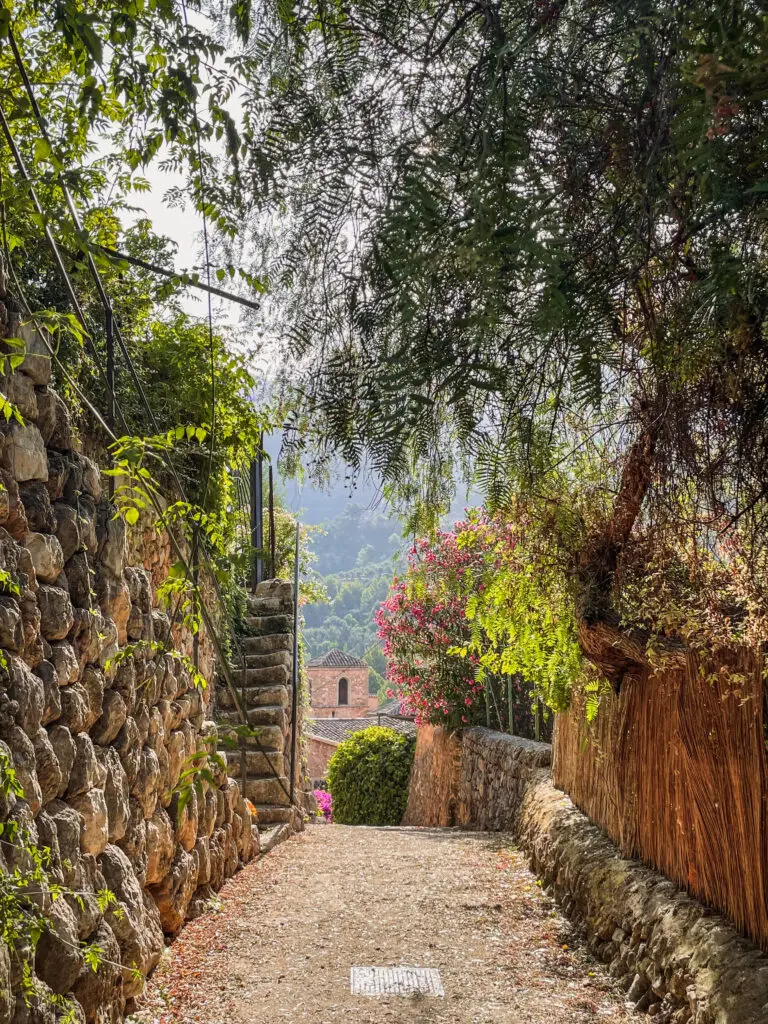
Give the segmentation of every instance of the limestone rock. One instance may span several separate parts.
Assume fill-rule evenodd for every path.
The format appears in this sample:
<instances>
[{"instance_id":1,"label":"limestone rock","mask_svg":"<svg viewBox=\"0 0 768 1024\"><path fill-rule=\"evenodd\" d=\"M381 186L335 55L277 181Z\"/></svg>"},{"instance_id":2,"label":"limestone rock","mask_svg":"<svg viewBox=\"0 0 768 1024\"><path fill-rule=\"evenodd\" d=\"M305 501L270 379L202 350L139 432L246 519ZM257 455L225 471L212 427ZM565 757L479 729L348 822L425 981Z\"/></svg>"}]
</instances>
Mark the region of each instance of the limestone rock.
<instances>
[{"instance_id":1,"label":"limestone rock","mask_svg":"<svg viewBox=\"0 0 768 1024\"><path fill-rule=\"evenodd\" d=\"M57 720L61 714L61 699L56 670L51 662L44 660L35 667L34 674L43 682L43 703L42 724L46 726Z\"/></svg>"},{"instance_id":2,"label":"limestone rock","mask_svg":"<svg viewBox=\"0 0 768 1024\"><path fill-rule=\"evenodd\" d=\"M179 847L170 870L158 884L149 887L149 892L157 904L163 931L170 934L176 934L183 925L188 907L197 886L198 860L195 852L189 853Z\"/></svg>"},{"instance_id":3,"label":"limestone rock","mask_svg":"<svg viewBox=\"0 0 768 1024\"><path fill-rule=\"evenodd\" d=\"M113 742L113 748L117 751L130 786L134 785L139 769L141 756L142 744L135 718L128 716Z\"/></svg>"},{"instance_id":4,"label":"limestone rock","mask_svg":"<svg viewBox=\"0 0 768 1024\"><path fill-rule=\"evenodd\" d=\"M93 789L70 798L70 805L80 813L83 819L83 826L81 834L81 852L96 856L102 852L108 843L108 819L107 806L104 791L100 789Z\"/></svg>"},{"instance_id":5,"label":"limestone rock","mask_svg":"<svg viewBox=\"0 0 768 1024\"><path fill-rule=\"evenodd\" d=\"M82 469L82 474L83 490L93 501L98 502L101 496L102 491L101 478L98 467L94 461L86 456L80 455L79 458Z\"/></svg>"},{"instance_id":6,"label":"limestone rock","mask_svg":"<svg viewBox=\"0 0 768 1024\"><path fill-rule=\"evenodd\" d=\"M43 681L33 674L24 661L15 656L9 656L8 661L8 671L10 679L8 687L8 694L18 705L18 711L16 715L16 721L24 730L30 738L34 737L41 725L45 702L45 693Z\"/></svg>"},{"instance_id":7,"label":"limestone rock","mask_svg":"<svg viewBox=\"0 0 768 1024\"><path fill-rule=\"evenodd\" d=\"M25 354L24 359L19 368L21 372L30 378L35 385L41 386L49 384L51 373L51 346L50 338L45 339L32 321L28 321L15 327L15 336L23 340L25 347Z\"/></svg>"},{"instance_id":8,"label":"limestone rock","mask_svg":"<svg viewBox=\"0 0 768 1024\"><path fill-rule=\"evenodd\" d=\"M89 730L101 717L103 710L103 703L105 688L105 679L102 671L94 665L87 665L83 671L81 683L88 697L88 712L86 728Z\"/></svg>"},{"instance_id":9,"label":"limestone rock","mask_svg":"<svg viewBox=\"0 0 768 1024\"><path fill-rule=\"evenodd\" d=\"M159 884L168 873L174 858L175 849L174 830L169 816L163 808L157 807L153 816L146 821L146 846L147 850L146 885Z\"/></svg>"},{"instance_id":10,"label":"limestone rock","mask_svg":"<svg viewBox=\"0 0 768 1024\"><path fill-rule=\"evenodd\" d=\"M105 773L104 792L107 808L109 842L118 842L125 834L129 817L129 784L117 751L111 747L96 747L96 756L98 761Z\"/></svg>"},{"instance_id":11,"label":"limestone rock","mask_svg":"<svg viewBox=\"0 0 768 1024\"><path fill-rule=\"evenodd\" d=\"M39 587L37 597L41 618L41 629L43 637L50 641L64 639L72 628L74 621L74 615L69 595L66 591L54 586L44 584Z\"/></svg>"},{"instance_id":12,"label":"limestone rock","mask_svg":"<svg viewBox=\"0 0 768 1024\"><path fill-rule=\"evenodd\" d=\"M70 597L75 608L90 609L92 604L93 576L86 551L76 551L66 563L66 572Z\"/></svg>"},{"instance_id":13,"label":"limestone rock","mask_svg":"<svg viewBox=\"0 0 768 1024\"><path fill-rule=\"evenodd\" d=\"M24 799L28 804L33 815L38 812L42 804L42 793L37 777L34 745L29 736L20 726L15 725L6 732L5 740L12 754L14 767L18 781L23 791Z\"/></svg>"},{"instance_id":14,"label":"limestone rock","mask_svg":"<svg viewBox=\"0 0 768 1024\"><path fill-rule=\"evenodd\" d=\"M115 518L115 508L110 502L102 501L96 507L96 529L98 544L97 559L109 572L116 579L122 578L126 554L126 528L124 520L120 517Z\"/></svg>"},{"instance_id":15,"label":"limestone rock","mask_svg":"<svg viewBox=\"0 0 768 1024\"><path fill-rule=\"evenodd\" d=\"M163 932L156 904L143 893L134 873L130 861L124 852L116 846L108 845L100 858L100 865L107 885L119 901L121 913L117 914L110 909L105 918L116 937L120 948L122 963L137 968L146 976L155 966L164 947ZM144 982L135 980L127 971L124 976L123 994L128 997L138 995Z\"/></svg>"},{"instance_id":16,"label":"limestone rock","mask_svg":"<svg viewBox=\"0 0 768 1024\"><path fill-rule=\"evenodd\" d=\"M60 721L70 729L73 734L83 732L87 729L90 718L89 701L89 696L84 686L80 682L61 688L61 709Z\"/></svg>"},{"instance_id":17,"label":"limestone rock","mask_svg":"<svg viewBox=\"0 0 768 1024\"><path fill-rule=\"evenodd\" d=\"M62 785L63 778L61 768L53 746L45 729L41 727L34 738L33 743L35 753L37 777L40 786L42 803L46 804L57 796Z\"/></svg>"},{"instance_id":18,"label":"limestone rock","mask_svg":"<svg viewBox=\"0 0 768 1024\"><path fill-rule=\"evenodd\" d=\"M21 611L18 603L9 596L0 596L0 647L15 654L23 651L25 640Z\"/></svg>"},{"instance_id":19,"label":"limestone rock","mask_svg":"<svg viewBox=\"0 0 768 1024\"><path fill-rule=\"evenodd\" d=\"M76 753L70 776L67 792L69 798L82 794L94 788L102 786L105 780L105 774L97 759L93 743L88 733L80 732L73 737Z\"/></svg>"},{"instance_id":20,"label":"limestone rock","mask_svg":"<svg viewBox=\"0 0 768 1024\"><path fill-rule=\"evenodd\" d=\"M32 559L32 563L38 580L49 583L54 583L64 567L63 553L59 542L54 535L31 532L28 536L25 545L29 551Z\"/></svg>"},{"instance_id":21,"label":"limestone rock","mask_svg":"<svg viewBox=\"0 0 768 1024\"><path fill-rule=\"evenodd\" d=\"M37 393L37 404L38 414L37 423L46 446L61 451L66 451L72 448L72 434L70 420L67 408L64 402L56 392L47 389Z\"/></svg>"},{"instance_id":22,"label":"limestone rock","mask_svg":"<svg viewBox=\"0 0 768 1024\"><path fill-rule=\"evenodd\" d=\"M112 930L106 922L102 922L90 941L101 949L103 958L98 970L94 971L89 967L84 967L72 989L74 995L84 1010L87 1024L92 1024L103 1019L103 1011L106 1006L119 1015L124 1005L121 980L123 972L120 966L120 948Z\"/></svg>"},{"instance_id":23,"label":"limestone rock","mask_svg":"<svg viewBox=\"0 0 768 1024\"><path fill-rule=\"evenodd\" d=\"M160 779L160 764L156 753L149 746L144 746L141 751L137 776L131 788L131 793L141 804L146 819L153 818L158 799Z\"/></svg>"},{"instance_id":24,"label":"limestone rock","mask_svg":"<svg viewBox=\"0 0 768 1024\"><path fill-rule=\"evenodd\" d=\"M175 792L169 804L168 811L171 821L175 823L175 841L179 844L188 852L194 849L197 840L198 826L198 803L197 792L193 788L187 792L182 802L182 792ZM183 810L179 810L183 801Z\"/></svg>"},{"instance_id":25,"label":"limestone rock","mask_svg":"<svg viewBox=\"0 0 768 1024\"><path fill-rule=\"evenodd\" d=\"M134 797L130 797L128 807L129 811L125 834L118 842L118 845L128 857L138 880L143 887L146 883L146 878L148 861L147 848L147 825L144 818L142 807Z\"/></svg>"},{"instance_id":26,"label":"limestone rock","mask_svg":"<svg viewBox=\"0 0 768 1024\"><path fill-rule=\"evenodd\" d=\"M3 430L3 444L0 453L0 465L10 472L19 483L34 479L46 481L48 476L48 467L46 450L39 429L32 423L21 424L13 420Z\"/></svg>"},{"instance_id":27,"label":"limestone rock","mask_svg":"<svg viewBox=\"0 0 768 1024\"><path fill-rule=\"evenodd\" d=\"M110 743L116 738L127 718L127 710L123 698L114 690L106 689L103 696L103 709L100 717L90 730L94 742L104 746Z\"/></svg>"},{"instance_id":28,"label":"limestone rock","mask_svg":"<svg viewBox=\"0 0 768 1024\"><path fill-rule=\"evenodd\" d=\"M19 485L19 496L23 506L30 530L48 534L53 533L55 529L55 519L46 482L39 480L32 480Z\"/></svg>"},{"instance_id":29,"label":"limestone rock","mask_svg":"<svg viewBox=\"0 0 768 1024\"><path fill-rule=\"evenodd\" d=\"M51 654L50 659L56 670L59 686L64 686L77 680L79 673L79 666L72 645L65 641L51 643Z\"/></svg>"},{"instance_id":30,"label":"limestone rock","mask_svg":"<svg viewBox=\"0 0 768 1024\"><path fill-rule=\"evenodd\" d=\"M125 658L116 668L112 688L121 696L129 713L133 711L136 698L136 666L134 658Z\"/></svg>"},{"instance_id":31,"label":"limestone rock","mask_svg":"<svg viewBox=\"0 0 768 1024\"><path fill-rule=\"evenodd\" d=\"M70 905L63 899L59 899L52 903L46 914L49 926L38 942L35 958L35 972L53 992L64 994L71 989L84 966L84 959L79 946L77 919Z\"/></svg>"},{"instance_id":32,"label":"limestone rock","mask_svg":"<svg viewBox=\"0 0 768 1024\"><path fill-rule=\"evenodd\" d=\"M10 402L16 406L25 421L36 421L38 414L38 404L36 399L34 383L30 377L25 374L15 371L0 377L0 389Z\"/></svg>"},{"instance_id":33,"label":"limestone rock","mask_svg":"<svg viewBox=\"0 0 768 1024\"><path fill-rule=\"evenodd\" d=\"M81 549L80 518L74 508L58 500L53 507L56 525L55 531L63 552L65 562L69 561L73 554Z\"/></svg>"},{"instance_id":34,"label":"limestone rock","mask_svg":"<svg viewBox=\"0 0 768 1024\"><path fill-rule=\"evenodd\" d=\"M62 797L68 788L71 773L74 763L77 749L71 731L64 725L58 722L48 730L48 737L58 763L61 774L61 778L56 796Z\"/></svg>"},{"instance_id":35,"label":"limestone rock","mask_svg":"<svg viewBox=\"0 0 768 1024\"><path fill-rule=\"evenodd\" d=\"M103 565L97 565L95 580L95 591L100 608L103 614L115 622L117 629L117 636L119 644L125 644L128 639L127 625L130 617L131 607L129 588L122 576L116 577Z\"/></svg>"}]
</instances>

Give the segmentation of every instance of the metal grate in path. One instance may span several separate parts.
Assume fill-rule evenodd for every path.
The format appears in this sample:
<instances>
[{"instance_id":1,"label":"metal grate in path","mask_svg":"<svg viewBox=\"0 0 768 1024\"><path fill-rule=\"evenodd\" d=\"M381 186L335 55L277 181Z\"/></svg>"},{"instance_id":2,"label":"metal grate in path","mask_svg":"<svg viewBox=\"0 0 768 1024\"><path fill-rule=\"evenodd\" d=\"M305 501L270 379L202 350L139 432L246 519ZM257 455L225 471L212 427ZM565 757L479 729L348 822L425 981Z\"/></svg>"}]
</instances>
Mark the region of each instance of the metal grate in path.
<instances>
[{"instance_id":1,"label":"metal grate in path","mask_svg":"<svg viewBox=\"0 0 768 1024\"><path fill-rule=\"evenodd\" d=\"M441 997L445 995L438 968L400 966L394 967L372 967L356 966L351 968L350 977L350 987L352 995L373 996L411 996L416 994Z\"/></svg>"}]
</instances>

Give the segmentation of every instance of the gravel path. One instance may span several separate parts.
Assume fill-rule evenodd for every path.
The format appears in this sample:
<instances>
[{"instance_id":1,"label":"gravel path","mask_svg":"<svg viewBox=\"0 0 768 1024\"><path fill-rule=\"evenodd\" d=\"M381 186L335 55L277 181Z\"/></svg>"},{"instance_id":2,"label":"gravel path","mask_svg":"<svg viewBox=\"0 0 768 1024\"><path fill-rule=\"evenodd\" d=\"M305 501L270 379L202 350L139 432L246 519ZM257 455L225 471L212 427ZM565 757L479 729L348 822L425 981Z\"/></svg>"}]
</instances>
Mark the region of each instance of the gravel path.
<instances>
[{"instance_id":1,"label":"gravel path","mask_svg":"<svg viewBox=\"0 0 768 1024\"><path fill-rule=\"evenodd\" d=\"M604 970L576 940L567 921L542 892L508 837L450 830L357 828L335 825L315 825L238 874L221 890L219 908L191 923L164 956L148 987L144 1005L136 1016L142 1023L253 1024L283 1020L298 1024L381 1024L385 1022L416 1021L440 1024L586 1024L597 1021L613 1024L630 1020L620 996ZM438 967L446 997L372 997L350 996L349 975L352 965L401 965Z\"/></svg>"}]
</instances>

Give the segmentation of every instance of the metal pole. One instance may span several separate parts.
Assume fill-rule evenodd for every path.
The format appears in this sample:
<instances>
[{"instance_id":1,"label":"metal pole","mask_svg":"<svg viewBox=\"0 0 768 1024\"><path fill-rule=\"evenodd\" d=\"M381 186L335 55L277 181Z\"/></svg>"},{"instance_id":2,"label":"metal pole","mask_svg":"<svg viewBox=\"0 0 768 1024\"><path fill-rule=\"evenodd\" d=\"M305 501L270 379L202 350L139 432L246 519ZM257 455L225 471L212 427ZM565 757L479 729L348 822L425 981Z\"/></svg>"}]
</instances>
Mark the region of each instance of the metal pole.
<instances>
[{"instance_id":1,"label":"metal pole","mask_svg":"<svg viewBox=\"0 0 768 1024\"><path fill-rule=\"evenodd\" d=\"M484 687L486 711L486 726L490 731L491 725L491 720L490 701L489 690L490 680L487 679Z\"/></svg>"},{"instance_id":2,"label":"metal pole","mask_svg":"<svg viewBox=\"0 0 768 1024\"><path fill-rule=\"evenodd\" d=\"M106 368L107 390L107 401L106 418L109 429L114 432L115 422L115 399L114 390L115 378L113 312L109 305L105 312L106 342ZM115 480L113 476L108 476L108 493L110 500L114 497ZM109 460L110 467L113 462L111 454Z\"/></svg>"},{"instance_id":3,"label":"metal pole","mask_svg":"<svg viewBox=\"0 0 768 1024\"><path fill-rule=\"evenodd\" d=\"M295 783L295 767L297 732L297 719L299 672L299 645L298 640L299 618L299 552L300 526L297 520L296 527L294 558L294 605L293 628L293 661L292 682L293 686L292 699L291 742L291 757L290 798L293 803Z\"/></svg>"},{"instance_id":4,"label":"metal pole","mask_svg":"<svg viewBox=\"0 0 768 1024\"><path fill-rule=\"evenodd\" d=\"M263 479L262 475L263 461L261 449L257 458L252 461L250 470L251 524L252 569L251 578L251 586L254 591L263 578Z\"/></svg>"},{"instance_id":5,"label":"metal pole","mask_svg":"<svg viewBox=\"0 0 768 1024\"><path fill-rule=\"evenodd\" d=\"M540 742L540 699L537 693L535 699L535 717L534 722L535 740Z\"/></svg>"},{"instance_id":6,"label":"metal pole","mask_svg":"<svg viewBox=\"0 0 768 1024\"><path fill-rule=\"evenodd\" d=\"M273 467L270 461L269 470L269 520L270 542L271 578L276 579L276 540L275 517L274 496Z\"/></svg>"},{"instance_id":7,"label":"metal pole","mask_svg":"<svg viewBox=\"0 0 768 1024\"><path fill-rule=\"evenodd\" d=\"M508 717L508 730L510 735L515 735L514 726L513 690L513 679L512 675L507 675Z\"/></svg>"}]
</instances>

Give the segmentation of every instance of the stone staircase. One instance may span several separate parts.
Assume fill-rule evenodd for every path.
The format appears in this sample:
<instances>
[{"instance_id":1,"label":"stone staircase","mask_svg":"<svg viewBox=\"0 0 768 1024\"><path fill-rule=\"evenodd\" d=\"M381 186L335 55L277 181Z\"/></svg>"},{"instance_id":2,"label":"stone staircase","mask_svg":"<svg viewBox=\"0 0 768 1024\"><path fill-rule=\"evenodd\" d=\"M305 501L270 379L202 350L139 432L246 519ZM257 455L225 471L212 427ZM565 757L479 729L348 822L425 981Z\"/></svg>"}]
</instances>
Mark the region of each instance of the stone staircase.
<instances>
[{"instance_id":1,"label":"stone staircase","mask_svg":"<svg viewBox=\"0 0 768 1024\"><path fill-rule=\"evenodd\" d=\"M262 851L268 849L288 832L303 829L303 815L290 801L292 685L294 597L292 584L281 580L269 580L261 583L248 599L247 624L251 635L240 638L240 648L245 657L245 679L242 670L234 671L233 681L250 727L258 731L258 739L248 738L245 742L246 777L244 795L256 807ZM222 677L217 680L215 715L220 735L226 735L228 726L241 724L233 696ZM241 785L243 751L223 748L219 751L226 757L229 775ZM297 784L295 798L298 803L301 795Z\"/></svg>"}]
</instances>

